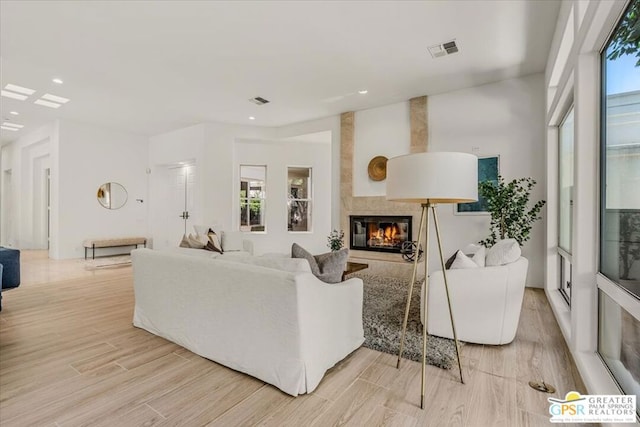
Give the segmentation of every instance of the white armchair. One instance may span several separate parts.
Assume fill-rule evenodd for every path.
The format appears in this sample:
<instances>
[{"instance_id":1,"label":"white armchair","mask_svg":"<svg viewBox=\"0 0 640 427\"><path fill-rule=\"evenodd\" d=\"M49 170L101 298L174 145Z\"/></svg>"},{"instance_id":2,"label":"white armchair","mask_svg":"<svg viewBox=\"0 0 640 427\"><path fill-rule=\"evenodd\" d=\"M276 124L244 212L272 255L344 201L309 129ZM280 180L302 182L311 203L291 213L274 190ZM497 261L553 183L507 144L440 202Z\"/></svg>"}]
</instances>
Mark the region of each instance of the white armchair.
<instances>
[{"instance_id":1,"label":"white armchair","mask_svg":"<svg viewBox=\"0 0 640 427\"><path fill-rule=\"evenodd\" d=\"M516 261L507 265L465 269L447 270L447 275L457 335L459 340L472 343L496 345L508 344L514 340L517 329L523 300L528 264L527 258L521 257ZM436 271L430 276L429 285L428 314L428 333L439 337L453 338L448 306L442 271ZM424 311L422 303L424 296L424 284L421 293L421 319L424 325Z\"/></svg>"}]
</instances>

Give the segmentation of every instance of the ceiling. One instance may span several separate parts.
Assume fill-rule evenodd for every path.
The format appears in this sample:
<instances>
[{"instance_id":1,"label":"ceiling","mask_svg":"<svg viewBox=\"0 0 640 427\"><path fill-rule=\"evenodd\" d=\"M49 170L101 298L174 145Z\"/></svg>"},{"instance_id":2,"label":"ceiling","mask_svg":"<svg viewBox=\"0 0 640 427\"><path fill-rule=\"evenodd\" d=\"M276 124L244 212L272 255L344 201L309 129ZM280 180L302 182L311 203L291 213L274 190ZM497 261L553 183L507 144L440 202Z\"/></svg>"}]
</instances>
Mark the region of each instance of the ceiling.
<instances>
[{"instance_id":1,"label":"ceiling","mask_svg":"<svg viewBox=\"0 0 640 427\"><path fill-rule=\"evenodd\" d=\"M1 116L26 126L18 132L1 131L0 138L6 143L56 118L71 119L144 135L154 135L202 122L217 122L264 126L278 126L397 102L417 96L436 94L544 71L560 3L554 0L442 1L253 1L231 2L184 1L128 2L94 1L4 1L0 2L0 58L2 87L10 83L37 90L26 102L1 97ZM455 39L460 52L434 60L426 47ZM32 104L44 92L72 99L57 110ZM247 100L258 95L272 101L259 107ZM51 81L56 76L65 82L60 86ZM20 112L19 116L8 115L10 111ZM357 93L366 88L367 95Z\"/></svg>"}]
</instances>

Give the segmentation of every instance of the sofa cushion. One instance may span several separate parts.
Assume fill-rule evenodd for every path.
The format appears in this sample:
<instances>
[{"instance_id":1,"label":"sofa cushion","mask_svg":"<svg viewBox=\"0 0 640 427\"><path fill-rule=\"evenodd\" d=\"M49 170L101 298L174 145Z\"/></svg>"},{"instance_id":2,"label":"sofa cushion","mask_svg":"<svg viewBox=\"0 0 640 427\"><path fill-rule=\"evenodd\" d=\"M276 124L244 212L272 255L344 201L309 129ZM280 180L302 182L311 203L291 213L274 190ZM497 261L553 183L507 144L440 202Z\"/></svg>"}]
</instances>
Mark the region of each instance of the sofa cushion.
<instances>
[{"instance_id":1,"label":"sofa cushion","mask_svg":"<svg viewBox=\"0 0 640 427\"><path fill-rule=\"evenodd\" d=\"M496 266L508 264L514 262L520 258L521 254L521 250L518 242L514 239L505 239L499 241L488 250L486 256L486 266Z\"/></svg>"},{"instance_id":2,"label":"sofa cushion","mask_svg":"<svg viewBox=\"0 0 640 427\"><path fill-rule=\"evenodd\" d=\"M300 272L311 273L311 269L309 264L305 259L285 257L270 257L266 256L256 257L248 255L242 256L233 256L231 257L227 256L219 257L221 260L240 263L260 266L288 272L296 273Z\"/></svg>"},{"instance_id":3,"label":"sofa cushion","mask_svg":"<svg viewBox=\"0 0 640 427\"><path fill-rule=\"evenodd\" d=\"M160 249L160 251L165 252L170 252L177 253L190 256L205 258L215 258L222 255L220 253L214 252L197 249L181 247L167 247L169 248Z\"/></svg>"},{"instance_id":4,"label":"sofa cushion","mask_svg":"<svg viewBox=\"0 0 640 427\"><path fill-rule=\"evenodd\" d=\"M479 268L478 264L459 250L456 254L456 256L451 266L450 270L458 269Z\"/></svg>"},{"instance_id":5,"label":"sofa cushion","mask_svg":"<svg viewBox=\"0 0 640 427\"><path fill-rule=\"evenodd\" d=\"M292 258L302 258L308 261L311 271L317 278L326 283L340 283L342 280L342 275L345 270L349 253L348 248L344 248L337 251L314 256L296 243L292 244Z\"/></svg>"},{"instance_id":6,"label":"sofa cushion","mask_svg":"<svg viewBox=\"0 0 640 427\"><path fill-rule=\"evenodd\" d=\"M184 234L179 244L179 247L184 248L190 248L188 236L185 234Z\"/></svg>"},{"instance_id":7,"label":"sofa cushion","mask_svg":"<svg viewBox=\"0 0 640 427\"><path fill-rule=\"evenodd\" d=\"M222 250L226 252L231 251L244 251L243 242L243 233L239 231L221 231L221 244Z\"/></svg>"}]
</instances>

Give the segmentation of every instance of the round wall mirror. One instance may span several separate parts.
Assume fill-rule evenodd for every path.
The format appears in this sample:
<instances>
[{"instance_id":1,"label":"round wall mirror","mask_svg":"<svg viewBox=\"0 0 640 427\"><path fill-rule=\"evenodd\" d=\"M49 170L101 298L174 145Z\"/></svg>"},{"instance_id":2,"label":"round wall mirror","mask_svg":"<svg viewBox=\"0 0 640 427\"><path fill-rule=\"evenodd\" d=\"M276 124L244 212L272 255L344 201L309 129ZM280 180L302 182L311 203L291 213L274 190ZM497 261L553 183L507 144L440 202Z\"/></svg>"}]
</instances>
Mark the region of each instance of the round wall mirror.
<instances>
[{"instance_id":1,"label":"round wall mirror","mask_svg":"<svg viewBox=\"0 0 640 427\"><path fill-rule=\"evenodd\" d=\"M109 182L100 186L97 192L97 198L99 202L104 208L111 209L118 209L125 205L128 198L128 194L125 188L121 184L113 182Z\"/></svg>"}]
</instances>

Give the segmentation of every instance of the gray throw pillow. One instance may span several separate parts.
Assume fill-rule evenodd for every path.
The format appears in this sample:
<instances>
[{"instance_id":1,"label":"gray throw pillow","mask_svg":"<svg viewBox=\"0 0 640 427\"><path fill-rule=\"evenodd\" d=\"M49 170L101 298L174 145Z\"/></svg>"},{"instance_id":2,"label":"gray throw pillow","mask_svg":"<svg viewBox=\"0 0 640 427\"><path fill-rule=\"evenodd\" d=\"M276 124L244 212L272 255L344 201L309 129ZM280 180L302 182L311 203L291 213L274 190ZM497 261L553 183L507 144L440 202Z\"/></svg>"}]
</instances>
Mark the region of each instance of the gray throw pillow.
<instances>
[{"instance_id":1,"label":"gray throw pillow","mask_svg":"<svg viewBox=\"0 0 640 427\"><path fill-rule=\"evenodd\" d=\"M302 258L308 261L312 272L317 278L326 283L340 283L342 280L342 275L345 270L350 249L346 248L336 251L314 256L296 243L292 244L292 258Z\"/></svg>"}]
</instances>

